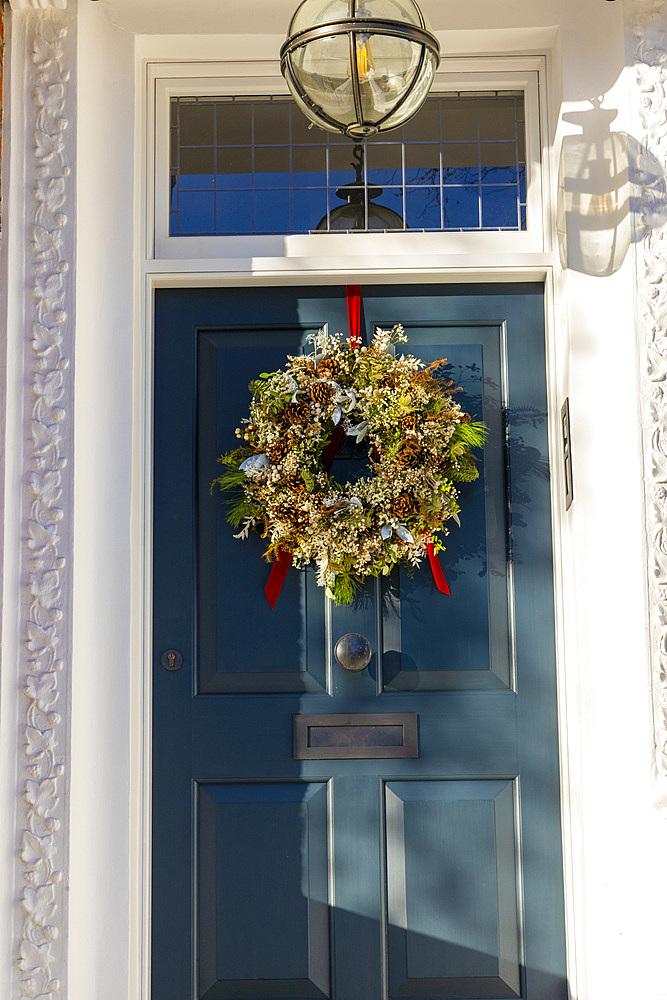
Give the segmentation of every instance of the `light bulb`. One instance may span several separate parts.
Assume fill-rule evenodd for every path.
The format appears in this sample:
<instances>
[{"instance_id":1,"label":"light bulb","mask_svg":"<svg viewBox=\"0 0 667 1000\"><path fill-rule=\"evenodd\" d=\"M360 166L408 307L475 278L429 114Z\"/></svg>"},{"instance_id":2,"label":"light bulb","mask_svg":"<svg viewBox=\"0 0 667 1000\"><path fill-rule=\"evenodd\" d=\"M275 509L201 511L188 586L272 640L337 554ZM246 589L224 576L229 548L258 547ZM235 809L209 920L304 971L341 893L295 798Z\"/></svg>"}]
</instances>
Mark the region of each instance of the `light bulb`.
<instances>
[{"instance_id":1,"label":"light bulb","mask_svg":"<svg viewBox=\"0 0 667 1000\"><path fill-rule=\"evenodd\" d=\"M368 39L369 35L356 35L356 55L358 75L360 82L365 82L375 74L375 68Z\"/></svg>"}]
</instances>

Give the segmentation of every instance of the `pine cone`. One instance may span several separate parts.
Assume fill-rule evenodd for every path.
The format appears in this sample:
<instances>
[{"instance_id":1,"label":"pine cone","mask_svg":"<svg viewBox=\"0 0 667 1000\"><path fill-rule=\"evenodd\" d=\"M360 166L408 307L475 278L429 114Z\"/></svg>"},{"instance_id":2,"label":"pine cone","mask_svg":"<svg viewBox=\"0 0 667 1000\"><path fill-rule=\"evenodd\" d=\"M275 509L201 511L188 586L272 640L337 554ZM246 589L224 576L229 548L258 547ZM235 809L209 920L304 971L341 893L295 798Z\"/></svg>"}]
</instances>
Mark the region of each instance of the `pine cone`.
<instances>
[{"instance_id":1,"label":"pine cone","mask_svg":"<svg viewBox=\"0 0 667 1000\"><path fill-rule=\"evenodd\" d=\"M459 422L463 424L468 424L471 422L471 418L470 414L466 412L467 413L462 413L460 416Z\"/></svg>"},{"instance_id":2,"label":"pine cone","mask_svg":"<svg viewBox=\"0 0 667 1000\"><path fill-rule=\"evenodd\" d=\"M311 387L310 394L313 401L321 405L327 405L331 400L334 393L334 387L323 381L318 381Z\"/></svg>"},{"instance_id":3,"label":"pine cone","mask_svg":"<svg viewBox=\"0 0 667 1000\"><path fill-rule=\"evenodd\" d=\"M396 455L395 461L398 466L404 468L414 468L418 466L422 460L423 456L423 447L414 439L408 439L402 443Z\"/></svg>"},{"instance_id":4,"label":"pine cone","mask_svg":"<svg viewBox=\"0 0 667 1000\"><path fill-rule=\"evenodd\" d=\"M319 378L326 379L335 379L340 373L340 365L334 358L323 358L317 365L317 374Z\"/></svg>"},{"instance_id":5,"label":"pine cone","mask_svg":"<svg viewBox=\"0 0 667 1000\"><path fill-rule=\"evenodd\" d=\"M286 428L296 424L304 426L310 422L311 416L311 412L309 404L304 400L298 400L296 401L287 403L281 414L281 422Z\"/></svg>"},{"instance_id":6,"label":"pine cone","mask_svg":"<svg viewBox=\"0 0 667 1000\"><path fill-rule=\"evenodd\" d=\"M377 386L381 388L387 388L394 389L396 385L396 381L394 376L389 373L378 379Z\"/></svg>"},{"instance_id":7,"label":"pine cone","mask_svg":"<svg viewBox=\"0 0 667 1000\"><path fill-rule=\"evenodd\" d=\"M300 370L306 374L314 376L315 374L315 369L314 365L303 357L299 356L289 358L292 363L292 368Z\"/></svg>"},{"instance_id":8,"label":"pine cone","mask_svg":"<svg viewBox=\"0 0 667 1000\"><path fill-rule=\"evenodd\" d=\"M420 421L419 416L417 413L412 412L405 415L400 421L400 426L403 431L408 432L416 432L419 426Z\"/></svg>"},{"instance_id":9,"label":"pine cone","mask_svg":"<svg viewBox=\"0 0 667 1000\"><path fill-rule=\"evenodd\" d=\"M307 494L306 484L300 474L294 474L286 477L282 482L283 486L292 493L299 496Z\"/></svg>"},{"instance_id":10,"label":"pine cone","mask_svg":"<svg viewBox=\"0 0 667 1000\"><path fill-rule=\"evenodd\" d=\"M275 515L279 520L288 524L294 529L301 527L308 523L309 519L308 512L301 509L296 503L291 502L287 502L280 505L276 508Z\"/></svg>"},{"instance_id":11,"label":"pine cone","mask_svg":"<svg viewBox=\"0 0 667 1000\"><path fill-rule=\"evenodd\" d=\"M290 442L285 440L277 440L271 447L267 449L267 454L271 462L275 464L280 464L290 451Z\"/></svg>"},{"instance_id":12,"label":"pine cone","mask_svg":"<svg viewBox=\"0 0 667 1000\"><path fill-rule=\"evenodd\" d=\"M408 492L403 492L397 495L392 503L392 512L398 517L406 517L415 512L416 508L416 504L414 499Z\"/></svg>"}]
</instances>

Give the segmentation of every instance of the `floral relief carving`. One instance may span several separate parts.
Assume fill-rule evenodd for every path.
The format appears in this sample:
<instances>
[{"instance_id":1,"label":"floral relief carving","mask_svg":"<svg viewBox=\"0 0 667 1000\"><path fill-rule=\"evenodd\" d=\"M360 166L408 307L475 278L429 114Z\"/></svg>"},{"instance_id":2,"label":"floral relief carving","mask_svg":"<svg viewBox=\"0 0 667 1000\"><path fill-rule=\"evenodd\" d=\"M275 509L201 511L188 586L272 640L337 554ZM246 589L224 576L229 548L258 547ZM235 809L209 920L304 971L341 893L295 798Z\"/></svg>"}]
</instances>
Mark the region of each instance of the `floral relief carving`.
<instances>
[{"instance_id":1,"label":"floral relief carving","mask_svg":"<svg viewBox=\"0 0 667 1000\"><path fill-rule=\"evenodd\" d=\"M67 860L65 785L67 740L65 663L68 647L70 478L67 455L71 445L71 393L68 354L71 350L71 226L69 157L74 155L68 135L68 80L65 46L69 25L67 16L51 11L43 14L27 14L34 79L32 125L34 136L30 201L27 328L30 336L26 345L27 443L25 458L26 505L24 519L24 700L22 797L24 809L19 851L23 884L20 897L21 921L18 966L18 996L47 1000L62 994L64 938L63 871Z\"/></svg>"},{"instance_id":2,"label":"floral relief carving","mask_svg":"<svg viewBox=\"0 0 667 1000\"><path fill-rule=\"evenodd\" d=\"M649 609L654 721L654 768L661 785L667 777L667 234L664 223L665 183L667 167L667 5L661 0L640 0L634 4L635 61L639 103L639 134L641 149L636 180L640 195L641 213L637 261L638 273L638 307L643 369L641 396L644 439L646 501L649 563Z\"/></svg>"}]
</instances>

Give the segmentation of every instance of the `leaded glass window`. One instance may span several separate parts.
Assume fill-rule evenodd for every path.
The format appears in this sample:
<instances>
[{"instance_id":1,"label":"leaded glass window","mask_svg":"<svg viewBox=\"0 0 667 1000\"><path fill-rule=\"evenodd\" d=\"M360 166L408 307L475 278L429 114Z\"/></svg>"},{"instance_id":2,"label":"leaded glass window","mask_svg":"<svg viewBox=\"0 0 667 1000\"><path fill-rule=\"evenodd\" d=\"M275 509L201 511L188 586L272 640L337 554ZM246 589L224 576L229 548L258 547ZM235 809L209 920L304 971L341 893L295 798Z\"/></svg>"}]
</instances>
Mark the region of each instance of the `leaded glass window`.
<instances>
[{"instance_id":1,"label":"leaded glass window","mask_svg":"<svg viewBox=\"0 0 667 1000\"><path fill-rule=\"evenodd\" d=\"M521 231L526 229L526 168L524 97L521 91L492 91L481 93L450 93L431 96L417 115L402 127L376 137L356 149L348 138L311 127L293 102L287 98L173 97L170 103L170 236L199 236L260 235L320 232L335 228L333 212L352 197L366 206L361 227L402 229L417 232ZM393 210L374 219L371 204Z\"/></svg>"}]
</instances>

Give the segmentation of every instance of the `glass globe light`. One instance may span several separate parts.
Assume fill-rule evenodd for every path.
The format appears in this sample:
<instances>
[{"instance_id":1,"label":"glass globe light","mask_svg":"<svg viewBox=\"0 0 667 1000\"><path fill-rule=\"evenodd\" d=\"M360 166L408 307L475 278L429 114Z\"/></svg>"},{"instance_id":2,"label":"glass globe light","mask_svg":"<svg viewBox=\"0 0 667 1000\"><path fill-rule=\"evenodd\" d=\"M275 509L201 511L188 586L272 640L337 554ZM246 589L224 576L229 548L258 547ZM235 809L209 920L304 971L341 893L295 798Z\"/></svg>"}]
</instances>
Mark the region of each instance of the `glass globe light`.
<instances>
[{"instance_id":1,"label":"glass globe light","mask_svg":"<svg viewBox=\"0 0 667 1000\"><path fill-rule=\"evenodd\" d=\"M415 0L304 0L293 15L286 40L281 49L281 71L298 105L310 120L324 129L345 134L354 139L365 138L401 125L416 113L428 95L440 57L439 46Z\"/></svg>"}]
</instances>

